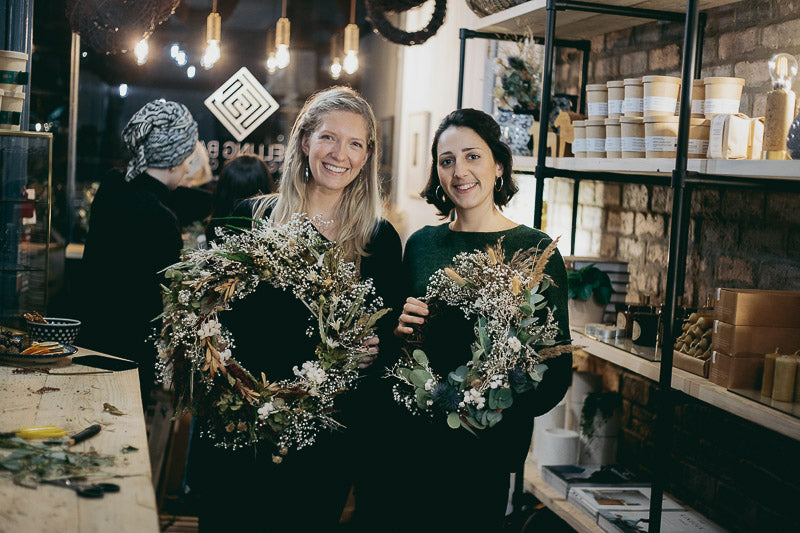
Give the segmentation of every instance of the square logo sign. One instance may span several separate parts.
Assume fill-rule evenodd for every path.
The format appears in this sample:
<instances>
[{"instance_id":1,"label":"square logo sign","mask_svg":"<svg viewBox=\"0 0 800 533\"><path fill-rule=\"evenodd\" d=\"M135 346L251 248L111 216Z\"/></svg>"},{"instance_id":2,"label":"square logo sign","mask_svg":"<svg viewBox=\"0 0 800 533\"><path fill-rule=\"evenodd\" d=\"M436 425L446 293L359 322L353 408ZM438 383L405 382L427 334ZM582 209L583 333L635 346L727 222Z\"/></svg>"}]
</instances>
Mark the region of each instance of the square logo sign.
<instances>
[{"instance_id":1,"label":"square logo sign","mask_svg":"<svg viewBox=\"0 0 800 533\"><path fill-rule=\"evenodd\" d=\"M241 142L279 108L278 104L247 68L243 67L230 78L219 88L204 101L206 106L226 128L237 141Z\"/></svg>"}]
</instances>

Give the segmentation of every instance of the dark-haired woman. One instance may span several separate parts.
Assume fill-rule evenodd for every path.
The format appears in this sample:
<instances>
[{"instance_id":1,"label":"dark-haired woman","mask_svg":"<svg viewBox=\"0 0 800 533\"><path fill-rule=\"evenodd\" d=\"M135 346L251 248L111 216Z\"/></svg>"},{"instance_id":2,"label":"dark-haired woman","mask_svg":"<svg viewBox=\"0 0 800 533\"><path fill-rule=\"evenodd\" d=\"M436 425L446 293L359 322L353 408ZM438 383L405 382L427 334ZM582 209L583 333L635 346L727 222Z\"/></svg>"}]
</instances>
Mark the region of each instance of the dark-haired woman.
<instances>
[{"instance_id":1,"label":"dark-haired woman","mask_svg":"<svg viewBox=\"0 0 800 533\"><path fill-rule=\"evenodd\" d=\"M225 164L220 175L214 194L210 220L206 228L206 239L210 241L216 238L215 228L219 226L225 227L228 223L223 219L233 214L236 207L242 200L260 195L269 194L275 191L275 185L264 160L254 154L239 154Z\"/></svg>"},{"instance_id":2,"label":"dark-haired woman","mask_svg":"<svg viewBox=\"0 0 800 533\"><path fill-rule=\"evenodd\" d=\"M402 336L412 334L412 325L424 325L424 349L435 372L444 376L472 359L470 345L474 339L474 317L467 319L460 309L444 307L431 312L420 298L425 295L429 278L435 271L451 264L454 256L461 252L483 251L487 246L496 244L500 238L507 257L511 257L515 251L537 247L542 250L552 241L544 232L511 222L500 211L518 190L512 177L512 157L509 147L500 140L500 128L490 116L478 110L462 109L449 114L438 127L432 144L432 165L429 180L422 195L445 218L455 212L455 220L440 225L423 227L411 236L406 246L403 263L410 283L410 296L406 301L395 334ZM538 387L518 398L497 426L478 432L478 438L463 430L451 430L441 418L429 419L413 415L399 406L392 419L392 440L395 447L385 461L390 471L385 473L386 502L393 527L429 531L493 531L500 527L506 510L509 490L509 473L522 465L530 444L534 417L546 412L562 399L570 381L572 354L566 353L547 362L548 369ZM545 295L559 325L558 344L569 344L566 271L561 256L556 252L547 265L546 272L555 282Z\"/></svg>"}]
</instances>

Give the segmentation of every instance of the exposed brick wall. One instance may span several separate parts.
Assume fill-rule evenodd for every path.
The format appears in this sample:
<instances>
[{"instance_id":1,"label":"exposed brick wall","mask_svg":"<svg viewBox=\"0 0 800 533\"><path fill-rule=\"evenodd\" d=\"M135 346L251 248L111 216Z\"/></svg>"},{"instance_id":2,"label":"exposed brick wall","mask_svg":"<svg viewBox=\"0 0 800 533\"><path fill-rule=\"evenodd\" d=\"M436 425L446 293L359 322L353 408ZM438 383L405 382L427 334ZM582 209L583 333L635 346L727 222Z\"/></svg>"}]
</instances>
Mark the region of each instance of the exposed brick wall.
<instances>
[{"instance_id":1,"label":"exposed brick wall","mask_svg":"<svg viewBox=\"0 0 800 533\"><path fill-rule=\"evenodd\" d=\"M800 515L797 511L800 492L800 442L763 428L674 390L670 398L675 409L671 448L668 491L680 500L731 531L747 533L756 532L800 531ZM650 476L655 453L653 432L656 420L657 383L597 358L575 356L579 370L602 374L604 389L620 392L622 399L622 422L618 445L618 462L643 476Z\"/></svg>"},{"instance_id":2,"label":"exposed brick wall","mask_svg":"<svg viewBox=\"0 0 800 533\"><path fill-rule=\"evenodd\" d=\"M696 189L692 196L685 293L687 303L701 305L717 286L775 289L800 289L800 195L716 188ZM628 299L637 302L640 295L650 295L652 301L664 300L672 192L669 188L631 184L615 185L583 181L580 189L576 254L619 258L630 262L631 280ZM705 36L702 75L740 76L747 79L740 110L752 116L764 115L766 92L771 89L766 61L779 50L800 56L800 0L747 0L708 11ZM650 23L593 38L589 77L591 83L651 74L680 75L683 24L677 23ZM548 189L548 230L555 234L568 234L571 214L571 186L560 184ZM579 75L579 54L562 49L559 55L562 64L558 70L557 87L575 86Z\"/></svg>"},{"instance_id":3,"label":"exposed brick wall","mask_svg":"<svg viewBox=\"0 0 800 533\"><path fill-rule=\"evenodd\" d=\"M682 394L673 392L675 419L672 444L669 492L732 531L800 531L800 443ZM695 190L691 202L685 293L688 303L703 304L717 286L800 290L800 194L794 194L714 187ZM665 187L581 182L576 254L619 258L630 262L629 302L647 293L655 302L664 299L672 191ZM766 62L775 52L788 52L800 58L800 0L748 0L709 11L704 43L702 76L735 76L747 78L740 111L752 116L763 116L770 83ZM589 80L590 84L649 74L680 75L683 24L651 23L593 38ZM619 461L634 470L647 471L653 463L656 383L592 357L588 368L604 375L604 386L623 395L623 426L619 444ZM548 188L548 231L556 234L568 229L572 198L568 180ZM580 57L563 52L559 57L571 64L558 70L562 86L577 82ZM597 220L599 208L601 226L589 224Z\"/></svg>"}]
</instances>

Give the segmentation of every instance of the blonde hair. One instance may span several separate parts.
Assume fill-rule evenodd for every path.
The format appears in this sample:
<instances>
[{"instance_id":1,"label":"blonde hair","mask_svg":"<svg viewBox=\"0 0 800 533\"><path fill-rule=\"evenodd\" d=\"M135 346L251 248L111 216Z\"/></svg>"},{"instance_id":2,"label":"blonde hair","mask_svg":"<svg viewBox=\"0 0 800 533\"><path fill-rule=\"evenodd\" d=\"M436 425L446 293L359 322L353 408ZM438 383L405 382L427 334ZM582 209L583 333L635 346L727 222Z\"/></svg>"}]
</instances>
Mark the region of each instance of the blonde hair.
<instances>
[{"instance_id":1,"label":"blonde hair","mask_svg":"<svg viewBox=\"0 0 800 533\"><path fill-rule=\"evenodd\" d=\"M360 173L343 191L335 217L340 221L338 242L351 260L367 255L365 249L373 234L376 224L382 218L382 206L378 173L378 149L376 137L376 120L370 105L352 88L336 86L315 93L306 101L293 126L288 143L282 174L277 194L262 196L254 205L253 219L262 218L268 207L274 206L270 218L279 224L288 222L294 213L307 213L306 196L307 182L305 176L307 162L302 147L303 139L313 134L323 121L326 114L336 111L343 111L358 114L363 118L367 128L367 139L368 159Z\"/></svg>"}]
</instances>

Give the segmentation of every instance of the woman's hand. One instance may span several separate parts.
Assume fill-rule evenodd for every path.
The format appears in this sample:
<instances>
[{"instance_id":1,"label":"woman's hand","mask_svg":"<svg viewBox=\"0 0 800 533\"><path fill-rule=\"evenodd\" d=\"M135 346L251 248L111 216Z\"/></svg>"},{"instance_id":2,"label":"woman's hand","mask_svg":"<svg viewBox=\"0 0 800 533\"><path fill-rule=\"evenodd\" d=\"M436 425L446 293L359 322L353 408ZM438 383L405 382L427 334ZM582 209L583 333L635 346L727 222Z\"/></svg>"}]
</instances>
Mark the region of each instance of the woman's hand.
<instances>
[{"instance_id":1,"label":"woman's hand","mask_svg":"<svg viewBox=\"0 0 800 533\"><path fill-rule=\"evenodd\" d=\"M376 334L362 341L362 346L364 349L365 355L359 360L358 367L360 369L364 369L370 366L376 358L379 350L378 346L379 344L379 338Z\"/></svg>"},{"instance_id":2,"label":"woman's hand","mask_svg":"<svg viewBox=\"0 0 800 533\"><path fill-rule=\"evenodd\" d=\"M403 307L403 313L400 315L398 325L394 330L394 334L399 337L405 335L413 334L412 326L416 324L420 325L425 322L425 317L429 312L427 304L413 297L408 297Z\"/></svg>"}]
</instances>

